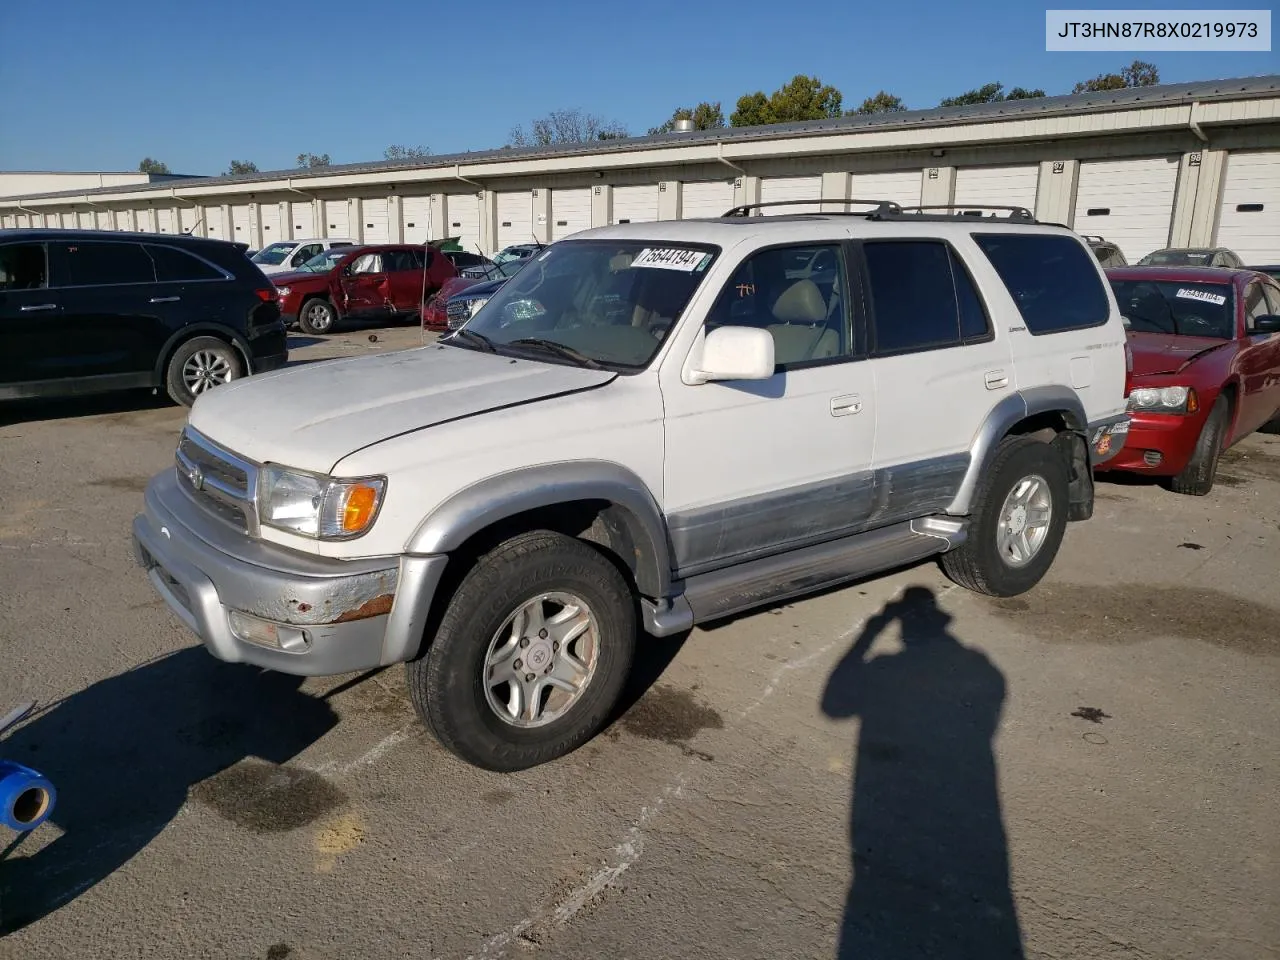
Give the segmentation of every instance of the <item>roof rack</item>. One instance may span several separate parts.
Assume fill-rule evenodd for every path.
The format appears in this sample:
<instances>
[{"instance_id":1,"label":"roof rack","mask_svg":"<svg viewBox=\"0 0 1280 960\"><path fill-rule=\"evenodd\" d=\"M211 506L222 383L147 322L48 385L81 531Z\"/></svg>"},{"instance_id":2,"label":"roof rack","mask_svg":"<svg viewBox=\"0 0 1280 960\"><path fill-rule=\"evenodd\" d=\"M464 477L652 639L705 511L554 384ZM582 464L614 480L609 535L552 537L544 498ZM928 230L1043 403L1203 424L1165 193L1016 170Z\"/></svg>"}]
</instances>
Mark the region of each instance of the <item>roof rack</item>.
<instances>
[{"instance_id":1,"label":"roof rack","mask_svg":"<svg viewBox=\"0 0 1280 960\"><path fill-rule=\"evenodd\" d=\"M866 205L875 209L855 211L801 211L798 215L814 215L829 216L836 215L864 217L871 220L927 219L931 220L970 219L983 216L981 211L1007 211L1005 219L1033 223L1038 222L1028 208L1017 206L969 204L919 205L904 207L893 201L880 199L843 199L813 198L752 203L736 206L722 214L722 218L743 218L751 216L753 210L758 217L762 208L802 205ZM933 214L928 211L956 211L946 214Z\"/></svg>"}]
</instances>

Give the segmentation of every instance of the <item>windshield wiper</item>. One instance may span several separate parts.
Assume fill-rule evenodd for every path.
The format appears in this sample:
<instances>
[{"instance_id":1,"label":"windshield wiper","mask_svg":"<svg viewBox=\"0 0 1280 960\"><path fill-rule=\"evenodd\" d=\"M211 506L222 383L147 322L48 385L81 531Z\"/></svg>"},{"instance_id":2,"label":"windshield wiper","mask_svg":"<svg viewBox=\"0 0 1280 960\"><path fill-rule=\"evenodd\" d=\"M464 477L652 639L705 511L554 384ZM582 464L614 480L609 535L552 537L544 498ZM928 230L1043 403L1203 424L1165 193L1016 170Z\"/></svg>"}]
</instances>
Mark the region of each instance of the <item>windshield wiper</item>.
<instances>
[{"instance_id":1,"label":"windshield wiper","mask_svg":"<svg viewBox=\"0 0 1280 960\"><path fill-rule=\"evenodd\" d=\"M467 342L476 344L479 348L485 352L496 352L495 346L491 339L484 335L463 327L452 332L446 340L461 339Z\"/></svg>"},{"instance_id":2,"label":"windshield wiper","mask_svg":"<svg viewBox=\"0 0 1280 960\"><path fill-rule=\"evenodd\" d=\"M602 369L601 365L594 359L573 348L559 342L547 339L534 337L527 337L510 341L508 345L526 345L536 347L563 357L590 369Z\"/></svg>"}]
</instances>

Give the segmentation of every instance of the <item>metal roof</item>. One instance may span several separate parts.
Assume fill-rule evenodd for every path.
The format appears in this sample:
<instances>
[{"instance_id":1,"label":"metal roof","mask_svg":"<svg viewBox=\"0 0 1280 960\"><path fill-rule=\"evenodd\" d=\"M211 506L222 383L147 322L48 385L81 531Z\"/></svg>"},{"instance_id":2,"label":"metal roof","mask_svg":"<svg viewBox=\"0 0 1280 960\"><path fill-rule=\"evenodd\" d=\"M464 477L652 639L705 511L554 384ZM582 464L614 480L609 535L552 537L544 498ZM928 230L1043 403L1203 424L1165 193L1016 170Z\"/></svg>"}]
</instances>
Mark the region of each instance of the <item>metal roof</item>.
<instances>
[{"instance_id":1,"label":"metal roof","mask_svg":"<svg viewBox=\"0 0 1280 960\"><path fill-rule=\"evenodd\" d=\"M182 188L264 183L293 178L403 171L445 170L456 165L500 161L611 154L684 145L794 138L883 129L921 128L1011 119L1029 119L1066 114L1180 105L1218 100L1280 95L1280 75L1273 75L1203 81L951 107L945 107L751 127L736 127L535 147L507 147L434 156L422 161L377 161L210 177L183 178ZM166 192L175 186L161 182L9 197L3 200L70 198L107 194Z\"/></svg>"}]
</instances>

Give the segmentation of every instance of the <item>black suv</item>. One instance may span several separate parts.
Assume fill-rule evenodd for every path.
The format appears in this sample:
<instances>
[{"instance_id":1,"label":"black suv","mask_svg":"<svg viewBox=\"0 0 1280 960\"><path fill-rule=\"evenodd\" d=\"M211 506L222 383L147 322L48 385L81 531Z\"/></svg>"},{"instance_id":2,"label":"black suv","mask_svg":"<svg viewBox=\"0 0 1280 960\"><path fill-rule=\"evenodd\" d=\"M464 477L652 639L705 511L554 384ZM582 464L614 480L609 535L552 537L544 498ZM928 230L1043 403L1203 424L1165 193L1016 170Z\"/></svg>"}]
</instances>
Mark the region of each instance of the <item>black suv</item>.
<instances>
[{"instance_id":1,"label":"black suv","mask_svg":"<svg viewBox=\"0 0 1280 960\"><path fill-rule=\"evenodd\" d=\"M91 230L0 230L0 400L163 386L174 401L189 406L203 391L243 376L280 367L287 361L286 335L274 286L243 253L243 245L182 235L112 233Z\"/></svg>"}]
</instances>

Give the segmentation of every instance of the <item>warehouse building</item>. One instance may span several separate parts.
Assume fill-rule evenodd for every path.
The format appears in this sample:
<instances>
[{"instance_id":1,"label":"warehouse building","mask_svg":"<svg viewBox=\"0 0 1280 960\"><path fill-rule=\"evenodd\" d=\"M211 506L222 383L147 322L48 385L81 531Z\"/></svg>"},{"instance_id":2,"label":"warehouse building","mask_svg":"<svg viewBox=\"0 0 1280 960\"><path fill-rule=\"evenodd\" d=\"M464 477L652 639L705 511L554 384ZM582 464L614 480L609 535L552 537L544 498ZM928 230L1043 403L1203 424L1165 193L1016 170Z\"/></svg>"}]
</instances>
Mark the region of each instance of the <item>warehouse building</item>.
<instances>
[{"instance_id":1,"label":"warehouse building","mask_svg":"<svg viewBox=\"0 0 1280 960\"><path fill-rule=\"evenodd\" d=\"M457 236L466 247L491 253L513 242L555 241L585 228L613 223L714 216L737 204L783 200L813 201L789 210L821 209L821 200L888 199L902 204L1021 205L1038 217L1117 242L1131 262L1161 246L1223 245L1255 264L1280 262L1280 75L1163 86L751 128L733 128L539 148L513 148L435 157L416 163L380 162L246 175L47 192L0 200L0 221L6 227L60 226L170 233L180 231L243 242L253 248L302 236L352 236L367 242L413 242Z\"/></svg>"},{"instance_id":2,"label":"warehouse building","mask_svg":"<svg viewBox=\"0 0 1280 960\"><path fill-rule=\"evenodd\" d=\"M164 174L154 174L135 172L78 172L56 171L0 171L0 197L22 197L71 191L77 191L188 179L193 179L188 175Z\"/></svg>"}]
</instances>

